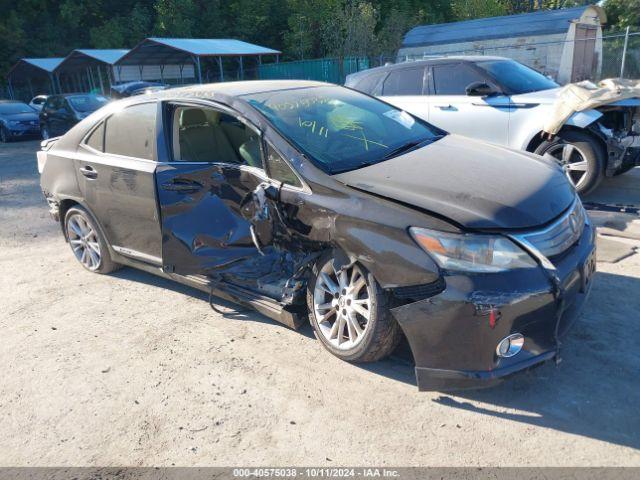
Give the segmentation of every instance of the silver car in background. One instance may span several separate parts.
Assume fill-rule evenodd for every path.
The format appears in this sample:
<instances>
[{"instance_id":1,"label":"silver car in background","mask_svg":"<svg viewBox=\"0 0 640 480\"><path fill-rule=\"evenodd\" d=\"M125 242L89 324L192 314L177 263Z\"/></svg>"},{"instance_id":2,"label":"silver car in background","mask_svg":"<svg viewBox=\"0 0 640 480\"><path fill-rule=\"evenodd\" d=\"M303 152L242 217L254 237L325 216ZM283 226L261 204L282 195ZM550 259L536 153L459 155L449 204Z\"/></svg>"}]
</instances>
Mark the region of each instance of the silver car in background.
<instances>
[{"instance_id":1,"label":"silver car in background","mask_svg":"<svg viewBox=\"0 0 640 480\"><path fill-rule=\"evenodd\" d=\"M346 86L374 95L447 131L542 155L551 155L559 161L579 193L584 194L594 189L604 176L611 176L623 173L636 166L640 157L640 99L621 100L596 109L575 113L555 137L543 135L543 123L554 111L554 104L561 88L557 83L532 69L510 59L486 56L461 56L436 58L385 66L356 73L347 77Z\"/></svg>"}]
</instances>

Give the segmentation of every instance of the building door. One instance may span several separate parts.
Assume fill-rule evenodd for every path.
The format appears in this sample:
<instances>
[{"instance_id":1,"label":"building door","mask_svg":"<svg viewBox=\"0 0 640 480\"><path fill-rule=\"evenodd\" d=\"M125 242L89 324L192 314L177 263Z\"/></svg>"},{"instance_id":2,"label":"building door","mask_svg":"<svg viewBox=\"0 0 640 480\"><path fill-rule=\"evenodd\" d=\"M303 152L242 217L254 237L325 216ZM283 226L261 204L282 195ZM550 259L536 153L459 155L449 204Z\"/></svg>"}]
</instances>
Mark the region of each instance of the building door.
<instances>
[{"instance_id":1,"label":"building door","mask_svg":"<svg viewBox=\"0 0 640 480\"><path fill-rule=\"evenodd\" d=\"M593 79L597 66L597 60L595 50L597 27L593 25L581 24L577 24L575 35L571 82L578 82L584 80Z\"/></svg>"}]
</instances>

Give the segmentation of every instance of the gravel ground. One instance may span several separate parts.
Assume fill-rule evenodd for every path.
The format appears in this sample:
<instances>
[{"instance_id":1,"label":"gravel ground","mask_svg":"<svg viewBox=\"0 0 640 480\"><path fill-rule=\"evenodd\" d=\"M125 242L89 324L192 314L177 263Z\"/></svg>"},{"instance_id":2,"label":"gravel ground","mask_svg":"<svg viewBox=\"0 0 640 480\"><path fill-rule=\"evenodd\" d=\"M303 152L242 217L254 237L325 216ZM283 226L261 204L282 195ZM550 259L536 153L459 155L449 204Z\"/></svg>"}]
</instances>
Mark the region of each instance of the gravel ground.
<instances>
[{"instance_id":1,"label":"gravel ground","mask_svg":"<svg viewBox=\"0 0 640 480\"><path fill-rule=\"evenodd\" d=\"M546 465L551 466L604 465L640 466L640 388L637 383L640 370L640 256L635 254L615 264L599 263L593 293L581 319L567 339L561 365L547 364L493 389L460 394L418 393L411 368L389 360L364 367L343 363L322 349L308 328L296 333L258 314L234 311L231 304L223 304L229 313L222 316L210 310L204 294L130 268L105 277L84 271L74 260L40 194L35 159L37 141L0 145L0 433L0 466L131 466L326 465L459 466ZM640 204L638 169L622 180L629 187L624 202ZM614 178L603 187L616 191Z\"/></svg>"}]
</instances>

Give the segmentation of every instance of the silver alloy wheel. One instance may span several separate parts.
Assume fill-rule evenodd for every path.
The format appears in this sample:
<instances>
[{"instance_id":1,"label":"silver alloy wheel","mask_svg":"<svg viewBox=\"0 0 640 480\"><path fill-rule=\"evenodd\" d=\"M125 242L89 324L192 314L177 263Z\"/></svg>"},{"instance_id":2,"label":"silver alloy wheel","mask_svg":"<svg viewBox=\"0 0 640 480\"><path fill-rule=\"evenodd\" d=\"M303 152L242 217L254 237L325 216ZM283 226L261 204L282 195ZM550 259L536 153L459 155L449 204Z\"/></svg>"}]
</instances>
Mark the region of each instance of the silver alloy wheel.
<instances>
[{"instance_id":1,"label":"silver alloy wheel","mask_svg":"<svg viewBox=\"0 0 640 480\"><path fill-rule=\"evenodd\" d=\"M314 312L320 332L329 343L336 348L346 350L353 348L361 342L367 330L371 316L371 288L363 271L356 265L336 271L331 259L322 268L316 281L313 297Z\"/></svg>"},{"instance_id":2,"label":"silver alloy wheel","mask_svg":"<svg viewBox=\"0 0 640 480\"><path fill-rule=\"evenodd\" d=\"M42 128L42 130L41 135L44 140L46 140L50 138L49 132L47 127L46 126Z\"/></svg>"},{"instance_id":3,"label":"silver alloy wheel","mask_svg":"<svg viewBox=\"0 0 640 480\"><path fill-rule=\"evenodd\" d=\"M559 161L567 177L578 191L586 181L589 167L585 154L577 147L570 143L559 143L552 146L545 153L549 154Z\"/></svg>"},{"instance_id":4,"label":"silver alloy wheel","mask_svg":"<svg viewBox=\"0 0 640 480\"><path fill-rule=\"evenodd\" d=\"M101 258L100 245L95 231L82 215L75 214L70 216L67 222L67 234L69 242L76 258L89 270L94 271L101 265Z\"/></svg>"}]
</instances>

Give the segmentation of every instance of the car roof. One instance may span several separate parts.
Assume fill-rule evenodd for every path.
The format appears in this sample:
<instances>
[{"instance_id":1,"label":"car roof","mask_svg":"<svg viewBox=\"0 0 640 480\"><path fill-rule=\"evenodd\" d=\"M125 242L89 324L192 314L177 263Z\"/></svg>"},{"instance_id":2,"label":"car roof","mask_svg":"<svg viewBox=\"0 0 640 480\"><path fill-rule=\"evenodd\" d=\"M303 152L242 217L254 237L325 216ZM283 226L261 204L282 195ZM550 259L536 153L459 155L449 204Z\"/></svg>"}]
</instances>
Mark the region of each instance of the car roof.
<instances>
[{"instance_id":1,"label":"car roof","mask_svg":"<svg viewBox=\"0 0 640 480\"><path fill-rule=\"evenodd\" d=\"M77 96L105 96L100 93L96 94L95 93L81 92L76 92L74 93L67 93L51 95L45 96L49 99L50 98L54 98L58 97L67 98Z\"/></svg>"},{"instance_id":2,"label":"car roof","mask_svg":"<svg viewBox=\"0 0 640 480\"><path fill-rule=\"evenodd\" d=\"M511 60L505 57L475 55L461 56L441 56L416 60L411 60L393 64L373 68L354 73L355 74L348 75L353 78L360 78L375 73L407 68L418 66L423 66L454 62L464 62L473 63L482 61L503 60Z\"/></svg>"},{"instance_id":3,"label":"car roof","mask_svg":"<svg viewBox=\"0 0 640 480\"><path fill-rule=\"evenodd\" d=\"M191 86L169 89L164 91L165 95L158 92L158 96L173 96L188 97L186 96L198 97L202 96L207 97L216 93L235 97L250 94L285 90L300 88L306 88L324 86L335 86L337 85L322 82L301 80L255 80L251 81L241 81L191 85Z\"/></svg>"}]
</instances>

